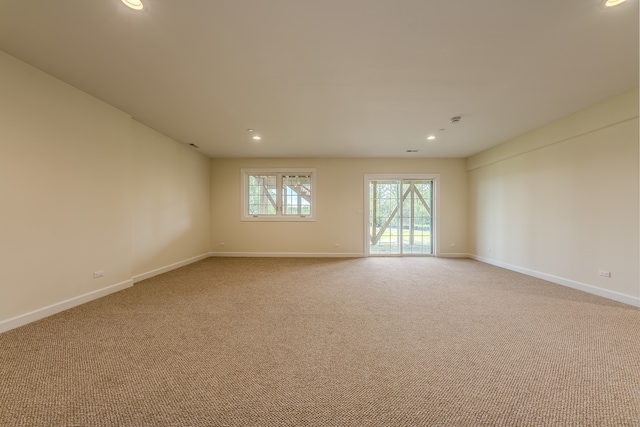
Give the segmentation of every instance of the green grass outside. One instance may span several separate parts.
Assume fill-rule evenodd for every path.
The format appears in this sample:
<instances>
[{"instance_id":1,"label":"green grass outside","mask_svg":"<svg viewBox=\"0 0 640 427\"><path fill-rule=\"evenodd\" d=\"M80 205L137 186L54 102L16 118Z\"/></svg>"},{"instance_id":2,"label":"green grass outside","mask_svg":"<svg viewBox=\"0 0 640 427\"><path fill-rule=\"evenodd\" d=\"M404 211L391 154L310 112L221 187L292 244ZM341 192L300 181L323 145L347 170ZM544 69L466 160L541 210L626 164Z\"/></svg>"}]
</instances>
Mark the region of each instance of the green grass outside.
<instances>
[{"instance_id":1,"label":"green grass outside","mask_svg":"<svg viewBox=\"0 0 640 427\"><path fill-rule=\"evenodd\" d=\"M431 231L414 231L414 241L413 245L410 245L410 230L404 229L402 235L403 253L431 253ZM399 235L398 230L393 228L387 228L375 245L370 246L370 253L397 253L399 248L399 243L398 239ZM380 228L375 231L379 232Z\"/></svg>"}]
</instances>

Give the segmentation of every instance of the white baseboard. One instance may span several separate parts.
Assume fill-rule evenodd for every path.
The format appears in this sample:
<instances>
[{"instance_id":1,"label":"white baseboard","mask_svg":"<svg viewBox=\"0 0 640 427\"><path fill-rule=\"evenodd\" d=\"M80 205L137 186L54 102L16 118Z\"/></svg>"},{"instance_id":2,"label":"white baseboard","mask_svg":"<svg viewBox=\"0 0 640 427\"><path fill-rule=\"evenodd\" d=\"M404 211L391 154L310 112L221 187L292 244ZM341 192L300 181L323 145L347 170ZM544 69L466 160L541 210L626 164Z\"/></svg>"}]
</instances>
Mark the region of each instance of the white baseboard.
<instances>
[{"instance_id":1,"label":"white baseboard","mask_svg":"<svg viewBox=\"0 0 640 427\"><path fill-rule=\"evenodd\" d=\"M318 253L314 252L312 253L290 252L212 252L209 256L216 257L281 257L285 258L288 257L295 258L293 257L302 258L360 258L366 255L363 253Z\"/></svg>"},{"instance_id":2,"label":"white baseboard","mask_svg":"<svg viewBox=\"0 0 640 427\"><path fill-rule=\"evenodd\" d=\"M201 260L210 257L212 253L207 253L194 257L175 263L144 273L133 276L132 279L135 284L141 281L170 271L190 264Z\"/></svg>"},{"instance_id":3,"label":"white baseboard","mask_svg":"<svg viewBox=\"0 0 640 427\"><path fill-rule=\"evenodd\" d=\"M442 258L468 258L470 257L469 254L465 253L441 253L437 254L437 257Z\"/></svg>"},{"instance_id":4,"label":"white baseboard","mask_svg":"<svg viewBox=\"0 0 640 427\"><path fill-rule=\"evenodd\" d=\"M475 260L517 272L568 287L630 305L636 307L640 307L640 298L590 285L564 278L555 276L502 262L470 254L469 257Z\"/></svg>"},{"instance_id":5,"label":"white baseboard","mask_svg":"<svg viewBox=\"0 0 640 427\"><path fill-rule=\"evenodd\" d=\"M316 258L359 258L366 257L366 254L362 253L320 253L314 252L310 253L290 252L213 252L209 255L212 257L293 257ZM466 253L441 253L436 255L437 257L444 258L470 258L470 255Z\"/></svg>"},{"instance_id":6,"label":"white baseboard","mask_svg":"<svg viewBox=\"0 0 640 427\"><path fill-rule=\"evenodd\" d=\"M58 313L85 303L108 295L130 287L135 283L198 261L210 257L212 253L207 253L189 259L166 266L152 271L137 275L126 281L116 284L82 295L29 312L15 317L0 321L0 333L13 329Z\"/></svg>"},{"instance_id":7,"label":"white baseboard","mask_svg":"<svg viewBox=\"0 0 640 427\"><path fill-rule=\"evenodd\" d=\"M15 317L0 321L0 333L2 333L58 313L127 288L138 282L210 257L285 257L334 258L358 258L365 257L365 253L309 253L287 252L210 252L135 276L131 279L54 304ZM517 272L582 291L640 308L640 298L605 289L571 280L536 271L471 254L457 253L447 253L437 255L443 258L470 258L485 263Z\"/></svg>"},{"instance_id":8,"label":"white baseboard","mask_svg":"<svg viewBox=\"0 0 640 427\"><path fill-rule=\"evenodd\" d=\"M91 301L133 286L133 280L127 280L95 291L94 291L54 304L8 319L0 321L0 333L5 332L58 313Z\"/></svg>"}]
</instances>

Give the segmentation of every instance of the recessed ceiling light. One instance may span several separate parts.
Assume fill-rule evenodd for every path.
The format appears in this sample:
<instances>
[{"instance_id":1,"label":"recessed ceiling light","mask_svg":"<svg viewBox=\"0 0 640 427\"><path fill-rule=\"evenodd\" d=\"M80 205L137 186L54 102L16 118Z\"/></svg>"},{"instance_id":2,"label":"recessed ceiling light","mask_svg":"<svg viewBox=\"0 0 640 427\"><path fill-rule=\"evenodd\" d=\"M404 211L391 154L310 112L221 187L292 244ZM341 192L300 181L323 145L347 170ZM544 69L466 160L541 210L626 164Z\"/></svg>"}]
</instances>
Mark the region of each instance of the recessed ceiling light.
<instances>
[{"instance_id":1,"label":"recessed ceiling light","mask_svg":"<svg viewBox=\"0 0 640 427\"><path fill-rule=\"evenodd\" d=\"M260 140L261 138L260 136L256 135L251 138L255 140Z\"/></svg>"},{"instance_id":2,"label":"recessed ceiling light","mask_svg":"<svg viewBox=\"0 0 640 427\"><path fill-rule=\"evenodd\" d=\"M427 137L427 140L435 140L436 138L436 136L432 135L431 135Z\"/></svg>"},{"instance_id":3,"label":"recessed ceiling light","mask_svg":"<svg viewBox=\"0 0 640 427\"><path fill-rule=\"evenodd\" d=\"M141 10L145 7L144 6L141 0L121 0L125 5L132 9L137 10Z\"/></svg>"},{"instance_id":4,"label":"recessed ceiling light","mask_svg":"<svg viewBox=\"0 0 640 427\"><path fill-rule=\"evenodd\" d=\"M607 0L605 4L605 7L611 7L616 6L624 2L626 0Z\"/></svg>"}]
</instances>

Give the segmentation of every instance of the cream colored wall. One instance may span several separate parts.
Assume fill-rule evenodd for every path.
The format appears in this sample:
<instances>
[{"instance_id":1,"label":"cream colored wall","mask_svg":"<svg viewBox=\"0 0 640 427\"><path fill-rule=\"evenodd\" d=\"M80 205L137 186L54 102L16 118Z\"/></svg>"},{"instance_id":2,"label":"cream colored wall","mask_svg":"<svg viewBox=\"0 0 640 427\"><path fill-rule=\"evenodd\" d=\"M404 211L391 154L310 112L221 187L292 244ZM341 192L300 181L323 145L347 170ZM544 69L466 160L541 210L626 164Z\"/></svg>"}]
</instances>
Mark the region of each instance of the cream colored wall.
<instances>
[{"instance_id":1,"label":"cream colored wall","mask_svg":"<svg viewBox=\"0 0 640 427\"><path fill-rule=\"evenodd\" d=\"M467 199L465 163L463 159L211 159L212 219L212 248L215 253L230 255L255 254L259 255L284 254L335 256L342 255L358 256L364 254L364 174L440 174L440 193L438 214L439 248L440 255L467 253ZM241 168L280 168L307 167L316 169L317 203L316 222L241 222Z\"/></svg>"},{"instance_id":2,"label":"cream colored wall","mask_svg":"<svg viewBox=\"0 0 640 427\"><path fill-rule=\"evenodd\" d=\"M186 257L208 253L210 239L209 222L209 160L179 144L135 122L126 114L0 51L0 211L0 332L16 327L132 284L132 277L147 270L184 261ZM104 270L104 277L93 279L93 272Z\"/></svg>"},{"instance_id":3,"label":"cream colored wall","mask_svg":"<svg viewBox=\"0 0 640 427\"><path fill-rule=\"evenodd\" d=\"M121 282L131 279L131 193L130 189L131 163L130 118L125 114L5 54L0 52L0 189L0 263L0 321ZM105 276L95 280L92 273L97 270L104 270Z\"/></svg>"},{"instance_id":4,"label":"cream colored wall","mask_svg":"<svg viewBox=\"0 0 640 427\"><path fill-rule=\"evenodd\" d=\"M477 155L468 159L469 179L470 252L481 259L504 266L539 273L565 284L611 296L630 296L633 302L640 296L639 233L638 91L634 90ZM600 269L611 271L611 278L599 277Z\"/></svg>"},{"instance_id":5,"label":"cream colored wall","mask_svg":"<svg viewBox=\"0 0 640 427\"><path fill-rule=\"evenodd\" d=\"M213 251L224 254L272 254L361 255L364 251L364 174L439 174L438 251L441 255L473 254L491 262L520 267L638 298L639 260L638 91L627 94L468 159L404 159L209 159L132 120L128 115L5 54L0 54L0 332L86 300L108 290L130 285L134 278L180 264ZM317 171L317 221L300 223L240 222L240 169L259 167L314 167ZM613 271L610 279L597 277L598 268ZM93 279L93 271L104 270L104 277Z\"/></svg>"},{"instance_id":6,"label":"cream colored wall","mask_svg":"<svg viewBox=\"0 0 640 427\"><path fill-rule=\"evenodd\" d=\"M210 188L209 159L190 148L178 143L154 130L134 121L133 125L134 157L133 238L134 276L151 272L181 261L208 254L210 250Z\"/></svg>"}]
</instances>

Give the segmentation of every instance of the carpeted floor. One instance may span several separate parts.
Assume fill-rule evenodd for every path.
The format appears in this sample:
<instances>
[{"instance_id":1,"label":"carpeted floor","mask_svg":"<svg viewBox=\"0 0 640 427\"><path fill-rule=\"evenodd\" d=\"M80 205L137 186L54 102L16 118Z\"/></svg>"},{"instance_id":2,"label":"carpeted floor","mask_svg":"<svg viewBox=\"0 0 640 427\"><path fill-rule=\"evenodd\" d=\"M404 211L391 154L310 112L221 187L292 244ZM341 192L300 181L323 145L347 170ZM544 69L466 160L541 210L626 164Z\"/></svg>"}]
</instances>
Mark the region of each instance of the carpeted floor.
<instances>
[{"instance_id":1,"label":"carpeted floor","mask_svg":"<svg viewBox=\"0 0 640 427\"><path fill-rule=\"evenodd\" d=\"M246 258L211 258L139 283L132 288L0 335L0 426L549 426L640 427L640 309L469 260L422 258L306 259Z\"/></svg>"}]
</instances>

